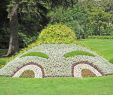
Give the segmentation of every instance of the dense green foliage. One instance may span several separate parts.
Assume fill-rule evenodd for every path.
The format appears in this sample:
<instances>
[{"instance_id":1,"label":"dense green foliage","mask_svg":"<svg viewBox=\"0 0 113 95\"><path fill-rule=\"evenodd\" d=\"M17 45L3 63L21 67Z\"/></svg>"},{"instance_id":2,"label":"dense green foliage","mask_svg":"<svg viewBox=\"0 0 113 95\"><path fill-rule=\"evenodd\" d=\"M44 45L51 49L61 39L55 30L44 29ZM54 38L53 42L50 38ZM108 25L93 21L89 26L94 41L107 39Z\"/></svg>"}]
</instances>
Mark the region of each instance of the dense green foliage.
<instances>
[{"instance_id":1,"label":"dense green foliage","mask_svg":"<svg viewBox=\"0 0 113 95\"><path fill-rule=\"evenodd\" d=\"M50 23L57 23L61 22L66 24L67 25L71 26L76 32L78 38L86 38L88 36L96 35L100 36L105 35L113 35L113 25L112 27L113 18L112 20L113 15L112 8L111 11L106 11L109 7L108 5L111 4L112 1L106 4L109 4L107 5L102 3L104 1L102 0L99 2L91 0L85 0L85 1L77 3L73 8L69 8L65 10L64 9L60 7L55 10L50 12L49 14L50 18L51 18Z\"/></svg>"},{"instance_id":2,"label":"dense green foliage","mask_svg":"<svg viewBox=\"0 0 113 95\"><path fill-rule=\"evenodd\" d=\"M31 56L35 56L45 58L49 58L47 54L40 52L31 52L27 53L21 56L22 57Z\"/></svg>"},{"instance_id":3,"label":"dense green foliage","mask_svg":"<svg viewBox=\"0 0 113 95\"><path fill-rule=\"evenodd\" d=\"M10 34L9 36L10 31L11 23L10 25L10 20L13 15L14 11L17 12L17 19L18 25L17 29L13 29L18 31L15 32L18 32L18 37L15 38L19 39L19 47L21 47L21 48L26 46L33 41L36 40L37 35L38 35L45 25L46 26L48 24L49 18L47 16L47 12L48 14L49 10L53 10L59 6L65 8L65 9L69 7L74 7L72 6L78 2L78 0L46 0L4 0L0 1L0 35L0 48L8 48L9 40ZM12 20L14 20L13 18ZM16 24L15 25L16 27ZM14 28L14 25L13 26Z\"/></svg>"},{"instance_id":4,"label":"dense green foliage","mask_svg":"<svg viewBox=\"0 0 113 95\"><path fill-rule=\"evenodd\" d=\"M1 39L0 43L0 48L8 48L10 28L9 22L10 24L10 19L12 15L14 10L16 10L17 11L18 15L18 20L17 18L18 24L17 31L15 32L18 32L19 45L20 47L24 47L28 45L28 44L36 39L36 35L38 35L42 28L48 23L48 19L46 13L47 15L47 8L46 8L44 3L39 0L40 1L36 0L18 0L20 1L16 0L5 0L1 1L0 2L0 6L4 9L0 8L1 12L0 10L0 21L3 21L1 22L0 23L0 31L1 35L0 36L0 41ZM18 6L17 9L16 8L16 6ZM1 44L3 44L5 45L1 45ZM1 3L3 2L3 4Z\"/></svg>"},{"instance_id":5,"label":"dense green foliage","mask_svg":"<svg viewBox=\"0 0 113 95\"><path fill-rule=\"evenodd\" d=\"M64 55L65 58L78 56L79 55L91 56L95 56L94 55L88 52L82 51L78 50L80 51L75 51L69 52Z\"/></svg>"},{"instance_id":6,"label":"dense green foliage","mask_svg":"<svg viewBox=\"0 0 113 95\"><path fill-rule=\"evenodd\" d=\"M15 4L19 4L19 6L17 10L18 14L18 27L19 45L20 47L24 47L26 46L33 41L36 40L37 36L39 33L43 28L45 26L49 23L57 23L61 22L67 25L72 27L72 29L76 32L77 38L86 38L89 36L96 35L100 36L107 35L105 36L112 35L113 35L113 28L112 24L113 20L113 0L100 0L102 1L94 0L50 0L18 0L12 0L6 1L8 0L3 0L1 1L0 2L0 35L0 47L3 48L8 48L9 36L9 19L12 13L11 11L15 5ZM8 14L9 12L9 16Z\"/></svg>"},{"instance_id":7,"label":"dense green foliage","mask_svg":"<svg viewBox=\"0 0 113 95\"><path fill-rule=\"evenodd\" d=\"M65 25L60 24L56 24L54 25L50 25L44 29L42 31L39 36L39 40L43 43L64 43L68 44L69 43L73 43L75 40L76 39L75 34L70 28Z\"/></svg>"},{"instance_id":8,"label":"dense green foliage","mask_svg":"<svg viewBox=\"0 0 113 95\"><path fill-rule=\"evenodd\" d=\"M53 78L37 79L14 78L0 77L0 95L20 95L21 92L21 95L53 95L76 95L74 94L81 95L113 95L113 76L107 76L103 77L87 78L82 79L68 78Z\"/></svg>"}]
</instances>

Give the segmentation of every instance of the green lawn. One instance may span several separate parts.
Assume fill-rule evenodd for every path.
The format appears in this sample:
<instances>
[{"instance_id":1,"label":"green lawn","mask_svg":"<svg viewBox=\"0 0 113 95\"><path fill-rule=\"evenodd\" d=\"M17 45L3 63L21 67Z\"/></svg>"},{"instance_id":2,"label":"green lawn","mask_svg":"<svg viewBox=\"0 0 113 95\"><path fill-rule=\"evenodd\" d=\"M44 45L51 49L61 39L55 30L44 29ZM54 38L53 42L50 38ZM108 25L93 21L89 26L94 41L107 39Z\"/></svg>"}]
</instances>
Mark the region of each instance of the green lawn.
<instances>
[{"instance_id":1,"label":"green lawn","mask_svg":"<svg viewBox=\"0 0 113 95\"><path fill-rule=\"evenodd\" d=\"M0 58L0 68L2 68L5 64L11 60L11 57L3 57L5 58Z\"/></svg>"},{"instance_id":2,"label":"green lawn","mask_svg":"<svg viewBox=\"0 0 113 95\"><path fill-rule=\"evenodd\" d=\"M1 77L0 80L0 95L113 95L113 76L105 76L107 77L90 78L81 79L69 78L53 78L37 79L25 79L13 78L9 78Z\"/></svg>"},{"instance_id":3,"label":"green lawn","mask_svg":"<svg viewBox=\"0 0 113 95\"><path fill-rule=\"evenodd\" d=\"M113 63L113 38L112 40L108 39L103 40L101 39L85 39L87 40L83 40L79 41L79 45L80 44L91 49L95 51L100 55L104 57Z\"/></svg>"},{"instance_id":4,"label":"green lawn","mask_svg":"<svg viewBox=\"0 0 113 95\"><path fill-rule=\"evenodd\" d=\"M16 78L0 77L0 95L113 95L113 76L107 76L103 77L87 78L82 79L68 78L53 78L35 79L28 79ZM88 47L95 51L99 54L103 56L107 59L109 60L113 59L113 40L109 40L91 39L85 39L87 40L83 40L79 41L80 44L84 46ZM10 58L0 58L0 64L5 64L9 59Z\"/></svg>"}]
</instances>

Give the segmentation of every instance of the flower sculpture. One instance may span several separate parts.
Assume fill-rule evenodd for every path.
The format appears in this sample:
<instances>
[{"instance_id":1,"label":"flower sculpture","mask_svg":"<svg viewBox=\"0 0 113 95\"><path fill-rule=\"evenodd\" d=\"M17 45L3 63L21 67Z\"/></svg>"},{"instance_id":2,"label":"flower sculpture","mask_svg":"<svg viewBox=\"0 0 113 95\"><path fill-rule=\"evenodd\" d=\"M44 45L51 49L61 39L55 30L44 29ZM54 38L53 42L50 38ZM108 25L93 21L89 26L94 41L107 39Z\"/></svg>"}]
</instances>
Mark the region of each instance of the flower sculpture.
<instances>
[{"instance_id":1,"label":"flower sculpture","mask_svg":"<svg viewBox=\"0 0 113 95\"><path fill-rule=\"evenodd\" d=\"M38 78L53 77L88 77L101 76L111 74L113 73L113 65L103 58L94 52L88 49L75 44L76 40L75 35L73 31L71 31L71 29L64 25L59 24L57 25L53 25L49 26L41 32L41 33L38 39L41 43L40 45L36 45L23 53L23 54L18 55L15 59L11 61L1 69L0 70L0 75L2 75L14 77Z\"/></svg>"}]
</instances>

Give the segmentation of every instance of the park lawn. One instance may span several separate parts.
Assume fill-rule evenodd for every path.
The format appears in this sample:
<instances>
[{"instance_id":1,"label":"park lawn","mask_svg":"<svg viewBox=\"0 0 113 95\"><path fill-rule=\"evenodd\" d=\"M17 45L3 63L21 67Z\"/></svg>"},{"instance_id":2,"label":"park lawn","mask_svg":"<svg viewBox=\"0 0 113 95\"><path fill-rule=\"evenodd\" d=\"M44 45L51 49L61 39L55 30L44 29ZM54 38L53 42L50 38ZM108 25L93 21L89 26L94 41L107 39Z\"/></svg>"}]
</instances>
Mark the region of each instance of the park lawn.
<instances>
[{"instance_id":1,"label":"park lawn","mask_svg":"<svg viewBox=\"0 0 113 95\"><path fill-rule=\"evenodd\" d=\"M86 39L84 40L80 40L79 43L80 44L91 49L92 50L93 50L99 54L100 55L107 59L111 62L113 63L113 39L109 40L111 39Z\"/></svg>"},{"instance_id":2,"label":"park lawn","mask_svg":"<svg viewBox=\"0 0 113 95\"><path fill-rule=\"evenodd\" d=\"M103 77L87 78L82 79L70 78L52 78L36 79L30 79L16 78L0 77L0 95L113 95L113 76L107 76Z\"/></svg>"},{"instance_id":3,"label":"park lawn","mask_svg":"<svg viewBox=\"0 0 113 95\"><path fill-rule=\"evenodd\" d=\"M11 57L3 57L5 58L0 58L0 68L1 68L8 62L13 58Z\"/></svg>"}]
</instances>

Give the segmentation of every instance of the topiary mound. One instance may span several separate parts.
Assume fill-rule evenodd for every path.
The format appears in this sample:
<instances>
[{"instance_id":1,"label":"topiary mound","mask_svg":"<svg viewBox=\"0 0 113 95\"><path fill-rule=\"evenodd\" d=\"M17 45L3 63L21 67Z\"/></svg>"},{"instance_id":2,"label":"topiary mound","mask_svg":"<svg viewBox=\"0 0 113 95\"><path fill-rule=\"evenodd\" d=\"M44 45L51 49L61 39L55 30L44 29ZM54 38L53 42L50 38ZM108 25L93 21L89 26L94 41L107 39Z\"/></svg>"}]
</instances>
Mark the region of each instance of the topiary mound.
<instances>
[{"instance_id":1,"label":"topiary mound","mask_svg":"<svg viewBox=\"0 0 113 95\"><path fill-rule=\"evenodd\" d=\"M39 36L39 40L43 43L53 43L51 44L55 43L59 43L59 44L63 43L67 44L72 43L74 42L76 38L75 34L70 28L65 25L60 24L56 24L54 25L50 25L44 29L42 31Z\"/></svg>"}]
</instances>

